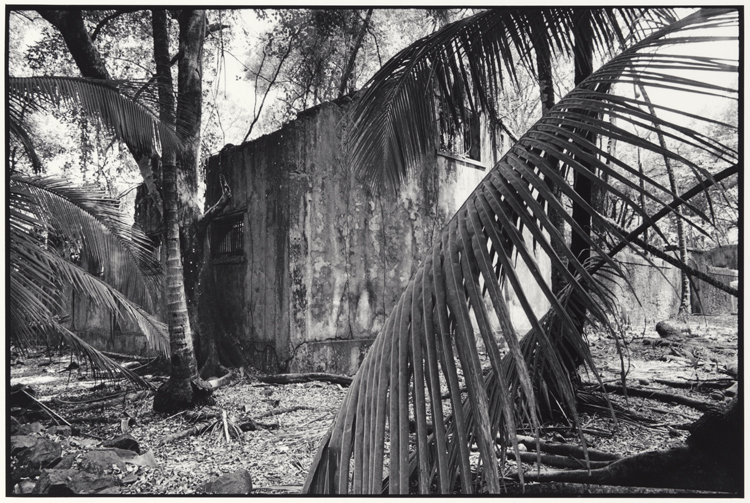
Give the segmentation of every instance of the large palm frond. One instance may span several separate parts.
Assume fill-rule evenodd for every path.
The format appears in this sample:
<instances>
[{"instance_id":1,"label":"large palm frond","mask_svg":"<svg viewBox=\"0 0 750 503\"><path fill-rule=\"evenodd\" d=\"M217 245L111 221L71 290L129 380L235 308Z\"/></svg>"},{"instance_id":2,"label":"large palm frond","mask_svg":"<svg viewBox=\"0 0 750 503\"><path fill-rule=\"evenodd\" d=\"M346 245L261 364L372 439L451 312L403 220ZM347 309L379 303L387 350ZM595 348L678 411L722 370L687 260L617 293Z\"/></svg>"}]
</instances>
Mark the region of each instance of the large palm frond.
<instances>
[{"instance_id":1,"label":"large palm frond","mask_svg":"<svg viewBox=\"0 0 750 503\"><path fill-rule=\"evenodd\" d=\"M610 138L618 141L618 153L637 148L675 159L692 170L698 187L705 188L737 169L738 152L700 132L710 122L667 103L679 91L689 100L711 95L735 100L737 90L711 81L713 74L737 74L737 61L701 56L698 48L707 41L737 40L738 12L732 9L713 9L698 12L642 40L607 63L562 100L518 141L490 172L448 224L410 282L369 351L313 461L303 491L313 493L381 493L387 465L387 489L391 494L450 492L458 479L463 493L479 489L472 475L469 454L472 442L479 447L481 471L478 478L489 492L501 491L494 445L497 433L517 450L515 430L520 420L536 427L541 394L554 396L573 424L577 424L574 386L564 361L573 356L597 373L577 319L585 313L618 337L612 325L613 275L624 277L612 254L625 246L634 249L632 238L584 201L569 184L571 176L584 177L634 210L646 226L661 232L658 218L689 202L650 177L640 174L624 156L614 156L603 147ZM566 248L560 257L549 242L562 239L546 214L553 207L592 250L592 258L583 264ZM575 222L551 191L548 180L575 203L580 204L617 247L608 251ZM514 265L521 259L552 306L541 319L535 315ZM569 285L556 297L548 287L528 242L532 239L553 266L565 276ZM508 283L524 310L532 328L521 341L517 337L501 290ZM666 117L649 113L648 103L623 93L621 83L631 83L635 74L649 89L668 89L671 93L652 93L652 106ZM490 326L487 297L499 320L509 353L502 358ZM712 173L682 152L709 152L716 160ZM480 332L492 368L484 378L474 333ZM669 138L669 149L634 132L658 128ZM450 391L450 416L444 408L439 387L444 382ZM368 134L366 125L360 144L381 142L379 132ZM641 193L660 211L651 214L637 202ZM462 402L457 362L462 370L468 397ZM409 432L410 415L416 420L416 433ZM427 418L431 418L433 433L427 433ZM414 139L404 135L398 141L410 143ZM359 108L376 107L375 103L364 103ZM601 143L590 141L592 131Z\"/></svg>"},{"instance_id":2,"label":"large palm frond","mask_svg":"<svg viewBox=\"0 0 750 503\"><path fill-rule=\"evenodd\" d=\"M54 76L50 77L11 78L7 79L9 130L17 136L34 160L33 146L23 126L25 111L37 111L67 105L77 107L86 114L97 119L116 136L140 154L161 153L162 149L180 150L183 143L174 130L174 126L164 123L144 106L123 92L133 87L131 82L101 81L90 79Z\"/></svg>"},{"instance_id":3,"label":"large palm frond","mask_svg":"<svg viewBox=\"0 0 750 503\"><path fill-rule=\"evenodd\" d=\"M58 323L60 315L65 315L61 293L63 285L68 284L80 295L90 298L94 303L137 324L146 337L151 347L165 354L169 346L166 326L137 304L153 307L155 290L159 287L158 264L151 256L148 240L141 232L128 225L119 211L119 201L107 198L95 189L80 189L60 180L49 178L11 177L9 187L10 295L11 337L23 345L39 335L54 333L59 335L74 348L90 359L95 366L106 371L122 373L142 386L143 381L122 369ZM101 264L103 274L112 284L74 264L64 252L62 243L82 242L81 253L85 262Z\"/></svg>"},{"instance_id":4,"label":"large palm frond","mask_svg":"<svg viewBox=\"0 0 750 503\"><path fill-rule=\"evenodd\" d=\"M481 108L494 117L495 98L506 83L516 83L516 72L520 65L535 73L534 54L542 40L546 49L571 56L574 45L574 33L583 13L588 15L586 22L591 24L592 46L602 54L612 50L615 45L643 38L654 29L675 20L671 9L619 8L615 9L553 8L498 8L488 10L446 26L436 33L422 39L403 50L384 65L365 86L352 112L353 128L351 134L353 162L372 185L383 185L390 189L398 187L410 168L418 165L424 154L434 147L436 106L444 106L446 115L456 122L466 122L466 107L473 111Z\"/></svg>"}]
</instances>

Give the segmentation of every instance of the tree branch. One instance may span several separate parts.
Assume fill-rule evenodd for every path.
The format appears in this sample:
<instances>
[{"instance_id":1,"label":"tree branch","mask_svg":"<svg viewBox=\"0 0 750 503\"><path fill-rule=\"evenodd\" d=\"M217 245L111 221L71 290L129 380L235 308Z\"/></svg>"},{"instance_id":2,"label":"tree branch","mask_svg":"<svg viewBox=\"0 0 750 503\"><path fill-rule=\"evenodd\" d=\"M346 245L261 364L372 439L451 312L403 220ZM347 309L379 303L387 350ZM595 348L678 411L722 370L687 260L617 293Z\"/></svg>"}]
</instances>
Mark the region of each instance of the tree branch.
<instances>
[{"instance_id":1,"label":"tree branch","mask_svg":"<svg viewBox=\"0 0 750 503\"><path fill-rule=\"evenodd\" d=\"M207 26L206 33L206 37L207 37L215 32L228 28L231 26L219 23L212 23Z\"/></svg>"},{"instance_id":2,"label":"tree branch","mask_svg":"<svg viewBox=\"0 0 750 503\"><path fill-rule=\"evenodd\" d=\"M223 174L219 174L219 181L222 188L222 194L218 201L210 208L206 211L200 219L197 225L198 232L202 237L211 221L225 209L232 197L232 192Z\"/></svg>"},{"instance_id":3,"label":"tree branch","mask_svg":"<svg viewBox=\"0 0 750 503\"><path fill-rule=\"evenodd\" d=\"M302 28L300 27L292 36L289 41L289 44L286 51L280 60L277 68L265 92L259 108L255 114L248 131L243 139L243 143L247 140L259 118L266 99L272 87L275 83L282 67L285 61L291 52L293 47L293 43ZM257 92L257 82L258 78L256 76L256 94ZM264 60L266 55L264 48Z\"/></svg>"},{"instance_id":4,"label":"tree branch","mask_svg":"<svg viewBox=\"0 0 750 503\"><path fill-rule=\"evenodd\" d=\"M103 27L107 25L110 21L126 13L133 12L135 9L118 9L115 13L105 17L99 22L92 33L90 37L92 42L95 42L99 34Z\"/></svg>"},{"instance_id":5,"label":"tree branch","mask_svg":"<svg viewBox=\"0 0 750 503\"><path fill-rule=\"evenodd\" d=\"M351 78L357 55L362 43L362 41L367 30L373 12L373 8L369 8L351 52L346 68L344 69L338 91L338 98L342 97L344 94L348 83Z\"/></svg>"}]
</instances>

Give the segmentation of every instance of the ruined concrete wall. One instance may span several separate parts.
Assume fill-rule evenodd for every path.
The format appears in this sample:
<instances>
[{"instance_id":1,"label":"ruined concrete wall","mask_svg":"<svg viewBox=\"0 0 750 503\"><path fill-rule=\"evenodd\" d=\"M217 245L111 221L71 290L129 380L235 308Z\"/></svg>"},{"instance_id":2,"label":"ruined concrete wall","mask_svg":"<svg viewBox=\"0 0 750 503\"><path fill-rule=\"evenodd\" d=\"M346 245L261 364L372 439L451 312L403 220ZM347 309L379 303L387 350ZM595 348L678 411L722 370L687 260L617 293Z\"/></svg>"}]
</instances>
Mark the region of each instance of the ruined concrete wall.
<instances>
[{"instance_id":1,"label":"ruined concrete wall","mask_svg":"<svg viewBox=\"0 0 750 503\"><path fill-rule=\"evenodd\" d=\"M679 308L681 283L680 270L657 258L650 258L655 267L651 266L645 259L632 254L620 254L617 256L627 274L633 290L620 280L615 290L622 320L626 325L643 326L644 322L650 327L658 322L676 316ZM737 299L700 280L692 280L691 309L693 314L717 315L737 312ZM714 260L720 263L731 263L732 252L730 247L724 247L717 251L711 250L697 254L699 262L695 261L691 250L690 265L727 285L738 279L738 270L724 267L715 267L706 262ZM736 260L736 247L733 255Z\"/></svg>"},{"instance_id":2,"label":"ruined concrete wall","mask_svg":"<svg viewBox=\"0 0 750 503\"><path fill-rule=\"evenodd\" d=\"M238 147L229 146L208 162L207 202L218 198L218 175L223 172L234 194L227 212L241 212L245 221L244 257L227 262L210 260L210 243L206 255L206 288L212 290L210 296L225 313L223 330L234 334L248 360L267 370L315 370L353 372L430 245L433 238L485 173L474 167L458 167L447 159L438 159L439 169L418 170L397 195L391 193L373 194L357 179L345 158L343 109L335 104L327 104L307 113L277 132ZM273 348L273 358L265 349Z\"/></svg>"},{"instance_id":3,"label":"ruined concrete wall","mask_svg":"<svg viewBox=\"0 0 750 503\"><path fill-rule=\"evenodd\" d=\"M321 371L354 374L368 348L441 230L499 157L499 146L483 140L483 163L457 160L445 155L431 155L397 193L371 193L355 175L347 160L345 103L328 103L307 111L279 131L240 146L228 146L208 161L206 201L214 201L219 198L218 174L224 174L234 194L226 215L242 215L244 226L243 256L219 260L211 259L211 242L207 243L201 290L221 314L222 324L219 328L251 364L265 371ZM537 314L542 314L548 306L540 291L528 290ZM519 333L529 328L519 306L513 313ZM518 266L524 285L532 283L529 272ZM541 266L545 277L549 277L549 262Z\"/></svg>"},{"instance_id":4,"label":"ruined concrete wall","mask_svg":"<svg viewBox=\"0 0 750 503\"><path fill-rule=\"evenodd\" d=\"M620 311L620 319L626 325L637 327L647 326L652 328L655 323L665 320L677 315L680 298L680 273L677 269L657 258L650 259L656 268L643 258L633 254L620 253L616 256L626 274L633 290L623 280L618 280L617 286L612 290L616 297Z\"/></svg>"},{"instance_id":5,"label":"ruined concrete wall","mask_svg":"<svg viewBox=\"0 0 750 503\"><path fill-rule=\"evenodd\" d=\"M150 348L146 337L141 331L137 323L125 319L86 297L75 292L71 286L67 285L62 292L66 314L71 316L64 325L95 348L100 350L140 356L155 356L159 353ZM106 265L102 279L111 281L123 274L123 270L116 261ZM99 269L98 265L90 267L84 262L81 266L85 269ZM91 273L97 274L95 270Z\"/></svg>"}]
</instances>

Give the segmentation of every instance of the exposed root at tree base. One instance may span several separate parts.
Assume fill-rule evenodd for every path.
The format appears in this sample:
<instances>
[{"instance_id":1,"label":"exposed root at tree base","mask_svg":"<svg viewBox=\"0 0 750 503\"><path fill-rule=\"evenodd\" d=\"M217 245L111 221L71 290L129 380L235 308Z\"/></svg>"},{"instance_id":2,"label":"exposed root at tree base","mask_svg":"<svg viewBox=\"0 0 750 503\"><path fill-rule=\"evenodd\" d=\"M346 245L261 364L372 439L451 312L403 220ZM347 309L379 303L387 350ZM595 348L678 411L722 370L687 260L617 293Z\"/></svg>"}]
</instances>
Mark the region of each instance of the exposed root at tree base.
<instances>
[{"instance_id":1,"label":"exposed root at tree base","mask_svg":"<svg viewBox=\"0 0 750 503\"><path fill-rule=\"evenodd\" d=\"M154 397L153 408L155 412L171 414L203 405L213 405L215 402L212 396L212 390L210 386L198 378L191 381L186 379L177 380L171 378L158 388Z\"/></svg>"}]
</instances>

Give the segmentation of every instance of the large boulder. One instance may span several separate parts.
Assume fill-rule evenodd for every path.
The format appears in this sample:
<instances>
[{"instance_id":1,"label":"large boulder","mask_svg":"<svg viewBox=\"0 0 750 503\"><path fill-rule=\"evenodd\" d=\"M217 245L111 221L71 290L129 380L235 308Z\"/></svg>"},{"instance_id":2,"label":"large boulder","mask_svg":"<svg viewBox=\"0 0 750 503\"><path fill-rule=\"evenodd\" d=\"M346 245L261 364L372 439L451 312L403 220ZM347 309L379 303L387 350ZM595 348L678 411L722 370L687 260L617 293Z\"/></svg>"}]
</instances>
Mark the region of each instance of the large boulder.
<instances>
[{"instance_id":1,"label":"large boulder","mask_svg":"<svg viewBox=\"0 0 750 503\"><path fill-rule=\"evenodd\" d=\"M126 472L126 465L124 460L112 449L105 450L94 450L87 452L79 463L79 467L83 470L90 473L111 473L114 466L121 472Z\"/></svg>"},{"instance_id":2,"label":"large boulder","mask_svg":"<svg viewBox=\"0 0 750 503\"><path fill-rule=\"evenodd\" d=\"M118 484L118 480L112 475L100 473L93 473L71 469L50 469L48 470L43 470L33 490L33 494L58 495L95 494L114 486Z\"/></svg>"},{"instance_id":3,"label":"large boulder","mask_svg":"<svg viewBox=\"0 0 750 503\"><path fill-rule=\"evenodd\" d=\"M43 438L38 438L34 445L29 448L22 451L18 456L19 466L27 466L33 468L51 468L61 460L62 450L61 446L57 443Z\"/></svg>"},{"instance_id":4,"label":"large boulder","mask_svg":"<svg viewBox=\"0 0 750 503\"><path fill-rule=\"evenodd\" d=\"M34 446L39 438L40 437L29 435L11 435L10 450L10 455L19 455L21 452Z\"/></svg>"},{"instance_id":5,"label":"large boulder","mask_svg":"<svg viewBox=\"0 0 750 503\"><path fill-rule=\"evenodd\" d=\"M247 470L243 469L238 471L221 476L199 487L198 492L208 494L244 495L249 494L252 490L252 482L250 474Z\"/></svg>"}]
</instances>

